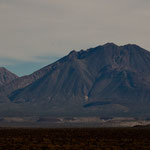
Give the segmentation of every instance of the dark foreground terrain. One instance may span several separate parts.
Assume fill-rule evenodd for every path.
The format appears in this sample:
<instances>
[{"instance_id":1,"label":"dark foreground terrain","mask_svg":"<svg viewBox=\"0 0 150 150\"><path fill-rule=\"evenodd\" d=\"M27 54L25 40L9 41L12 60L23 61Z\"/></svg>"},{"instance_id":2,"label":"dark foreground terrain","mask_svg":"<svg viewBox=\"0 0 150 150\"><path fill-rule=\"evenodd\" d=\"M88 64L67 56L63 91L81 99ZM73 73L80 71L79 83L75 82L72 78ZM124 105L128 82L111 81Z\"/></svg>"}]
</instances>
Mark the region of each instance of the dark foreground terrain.
<instances>
[{"instance_id":1,"label":"dark foreground terrain","mask_svg":"<svg viewBox=\"0 0 150 150\"><path fill-rule=\"evenodd\" d=\"M136 127L134 128L88 128L76 129L72 128L64 129L28 129L23 128L17 129L12 128L8 129L1 128L0 131L0 150L29 150L27 149L34 150L64 150L62 149L69 150L149 150L150 148L150 128L144 128Z\"/></svg>"}]
</instances>

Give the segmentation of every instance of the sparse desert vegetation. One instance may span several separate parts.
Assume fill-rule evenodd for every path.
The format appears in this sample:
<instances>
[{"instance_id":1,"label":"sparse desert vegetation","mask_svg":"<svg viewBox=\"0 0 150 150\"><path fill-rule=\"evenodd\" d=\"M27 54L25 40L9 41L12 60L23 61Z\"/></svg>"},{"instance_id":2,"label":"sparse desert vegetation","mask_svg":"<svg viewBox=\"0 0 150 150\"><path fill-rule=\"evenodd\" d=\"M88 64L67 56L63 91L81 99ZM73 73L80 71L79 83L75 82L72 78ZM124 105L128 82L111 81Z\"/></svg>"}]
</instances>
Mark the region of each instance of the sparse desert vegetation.
<instances>
[{"instance_id":1,"label":"sparse desert vegetation","mask_svg":"<svg viewBox=\"0 0 150 150\"><path fill-rule=\"evenodd\" d=\"M146 150L150 149L150 129L148 128L141 128L137 127L139 128L80 128L54 129L50 129L22 128L1 128L0 131L0 150L18 150L16 149L23 150Z\"/></svg>"}]
</instances>

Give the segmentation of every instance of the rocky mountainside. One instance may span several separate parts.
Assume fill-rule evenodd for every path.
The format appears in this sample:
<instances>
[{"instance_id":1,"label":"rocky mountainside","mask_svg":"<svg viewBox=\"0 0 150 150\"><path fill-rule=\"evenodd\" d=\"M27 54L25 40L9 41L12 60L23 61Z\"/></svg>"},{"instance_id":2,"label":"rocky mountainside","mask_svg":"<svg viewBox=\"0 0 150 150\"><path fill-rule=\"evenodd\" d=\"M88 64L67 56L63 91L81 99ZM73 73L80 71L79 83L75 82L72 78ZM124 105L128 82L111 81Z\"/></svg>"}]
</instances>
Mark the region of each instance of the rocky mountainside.
<instances>
[{"instance_id":1,"label":"rocky mountainside","mask_svg":"<svg viewBox=\"0 0 150 150\"><path fill-rule=\"evenodd\" d=\"M136 45L129 44L124 46L118 46L112 43L107 43L107 44L86 50L87 51L82 50L78 52L74 51L71 52L66 56L54 63L36 72L31 75L16 79L3 87L4 88L0 88L0 92L5 94L9 99L10 103L25 105L29 104L30 105L38 106L38 110L43 111L47 110L49 114L55 114L90 115L102 115L107 116L119 114L127 116L130 114L135 115L135 116L140 114L147 115L149 114L150 102L150 52Z\"/></svg>"},{"instance_id":2,"label":"rocky mountainside","mask_svg":"<svg viewBox=\"0 0 150 150\"><path fill-rule=\"evenodd\" d=\"M0 88L0 94L3 94L8 95L12 92L19 89L23 88L30 84L41 77L49 71L49 70L52 66L53 65L49 65L35 72L30 75L28 75L21 77L15 79L17 80L12 80L12 81L7 83L7 82L1 87Z\"/></svg>"},{"instance_id":3,"label":"rocky mountainside","mask_svg":"<svg viewBox=\"0 0 150 150\"><path fill-rule=\"evenodd\" d=\"M0 67L0 86L2 86L12 81L17 78L18 78L18 76L12 73L3 67Z\"/></svg>"},{"instance_id":4,"label":"rocky mountainside","mask_svg":"<svg viewBox=\"0 0 150 150\"><path fill-rule=\"evenodd\" d=\"M1 88L7 84L8 84L18 78L18 76L12 73L5 68L4 67L0 67L0 88ZM9 100L4 92L1 92L0 95L0 102L8 102Z\"/></svg>"}]
</instances>

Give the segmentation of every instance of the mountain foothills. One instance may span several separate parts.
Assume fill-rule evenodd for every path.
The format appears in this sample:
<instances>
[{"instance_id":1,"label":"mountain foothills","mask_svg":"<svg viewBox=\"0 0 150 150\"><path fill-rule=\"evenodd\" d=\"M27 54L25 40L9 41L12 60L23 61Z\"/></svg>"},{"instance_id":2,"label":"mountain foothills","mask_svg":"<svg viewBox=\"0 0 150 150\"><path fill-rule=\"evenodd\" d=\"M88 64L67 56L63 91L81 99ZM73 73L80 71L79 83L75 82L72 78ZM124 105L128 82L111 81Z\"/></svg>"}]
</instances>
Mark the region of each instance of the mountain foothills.
<instances>
[{"instance_id":1,"label":"mountain foothills","mask_svg":"<svg viewBox=\"0 0 150 150\"><path fill-rule=\"evenodd\" d=\"M3 68L0 69L0 115L7 116L15 116L19 115L32 116L42 115L53 116L88 116L111 117L119 116L124 117L150 117L150 52L136 45L130 44L122 46L118 46L112 43L107 43L107 44L86 50L87 51L82 50L78 52L72 51L66 56L55 62L27 76L19 77L9 72Z\"/></svg>"}]
</instances>

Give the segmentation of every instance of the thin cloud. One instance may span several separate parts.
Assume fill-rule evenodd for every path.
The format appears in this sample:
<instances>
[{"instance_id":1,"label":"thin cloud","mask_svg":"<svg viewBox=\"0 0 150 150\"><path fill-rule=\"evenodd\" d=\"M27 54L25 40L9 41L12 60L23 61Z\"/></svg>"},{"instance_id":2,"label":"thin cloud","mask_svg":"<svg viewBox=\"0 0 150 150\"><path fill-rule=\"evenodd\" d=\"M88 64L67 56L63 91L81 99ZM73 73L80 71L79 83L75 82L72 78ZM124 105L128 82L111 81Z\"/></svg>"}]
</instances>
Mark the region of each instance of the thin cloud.
<instances>
[{"instance_id":1,"label":"thin cloud","mask_svg":"<svg viewBox=\"0 0 150 150\"><path fill-rule=\"evenodd\" d=\"M150 1L146 0L112 0L114 1L106 0L60 0L0 0L0 18L1 22L0 29L0 57L3 58L12 59L20 61L39 61L39 56L62 56L69 52L70 50L75 49L77 50L84 49L109 42L114 42L120 45L129 43L133 43L138 44L147 49L150 49L150 45L149 41L150 37L150 32L149 28L150 24Z\"/></svg>"}]
</instances>

